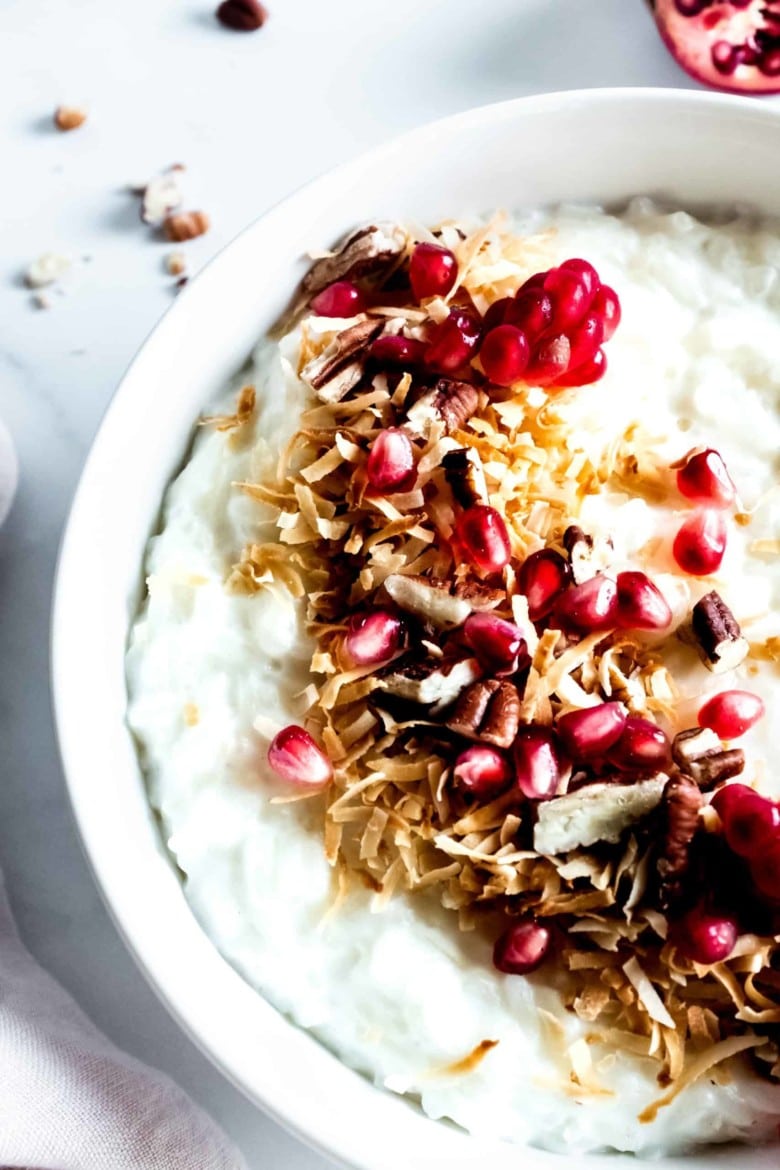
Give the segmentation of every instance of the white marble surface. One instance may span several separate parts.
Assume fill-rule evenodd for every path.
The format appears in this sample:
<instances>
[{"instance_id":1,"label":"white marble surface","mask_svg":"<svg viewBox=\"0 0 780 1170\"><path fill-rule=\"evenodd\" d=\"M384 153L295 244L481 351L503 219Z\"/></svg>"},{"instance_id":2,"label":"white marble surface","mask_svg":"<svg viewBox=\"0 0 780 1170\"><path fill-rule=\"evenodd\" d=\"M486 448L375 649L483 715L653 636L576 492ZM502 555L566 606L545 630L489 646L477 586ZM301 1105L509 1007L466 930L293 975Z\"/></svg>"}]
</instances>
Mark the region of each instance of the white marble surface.
<instances>
[{"instance_id":1,"label":"white marble surface","mask_svg":"<svg viewBox=\"0 0 780 1170\"><path fill-rule=\"evenodd\" d=\"M325 1163L258 1112L208 1064L156 1001L112 927L83 860L65 797L49 709L47 669L50 594L57 544L78 472L104 409L125 366L171 300L171 280L162 269L167 249L142 226L126 186L175 161L186 162L189 202L210 212L214 229L186 247L194 271L264 209L315 174L404 128L466 107L547 90L604 85L690 85L661 47L642 0L302 0L267 0L272 18L258 34L242 36L219 28L208 0L4 0L0 6L0 131L2 271L0 286L0 412L15 436L22 465L21 490L0 539L0 737L3 759L0 787L0 857L23 936L33 951L116 1042L170 1073L222 1123L244 1152L252 1170L315 1170ZM53 294L50 310L35 309L20 277L30 260L50 248L80 258L66 295ZM51 126L51 112L59 102L88 104L90 120L74 134L60 134Z\"/></svg>"}]
</instances>

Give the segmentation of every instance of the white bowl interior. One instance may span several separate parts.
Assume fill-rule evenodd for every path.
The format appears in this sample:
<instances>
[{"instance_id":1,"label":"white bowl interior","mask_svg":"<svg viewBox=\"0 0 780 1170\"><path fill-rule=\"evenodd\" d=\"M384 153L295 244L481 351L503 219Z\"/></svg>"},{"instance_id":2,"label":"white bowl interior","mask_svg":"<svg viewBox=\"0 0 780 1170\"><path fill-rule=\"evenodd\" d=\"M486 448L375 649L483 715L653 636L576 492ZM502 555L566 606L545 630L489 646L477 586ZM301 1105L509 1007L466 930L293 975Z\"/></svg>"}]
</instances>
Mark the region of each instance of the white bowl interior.
<instances>
[{"instance_id":1,"label":"white bowl interior","mask_svg":"<svg viewBox=\"0 0 780 1170\"><path fill-rule=\"evenodd\" d=\"M186 451L194 420L283 307L304 267L300 257L308 248L327 245L349 227L374 217L434 220L444 216L576 200L618 203L635 194L657 194L688 207L735 201L780 214L777 174L780 116L768 106L721 97L680 92L615 90L550 95L473 111L414 132L312 183L250 227L183 293L141 350L118 390L87 461L61 551L53 628L53 684L60 743L71 797L84 843L105 898L131 950L170 1010L218 1066L256 1102L323 1152L361 1170L417 1170L445 1164L452 1170L488 1164L494 1169L560 1167L560 1156L469 1137L453 1127L427 1120L408 1104L374 1088L280 1016L222 960L194 920L149 809L133 743L124 722L126 697L123 659L129 623L138 604L144 546L156 523L163 491ZM666 1162L671 1170L734 1163L734 1152L707 1152ZM737 1154L741 1167L760 1170L776 1163L775 1150L752 1150ZM593 1170L616 1170L634 1159L608 1155L587 1159Z\"/></svg>"}]
</instances>

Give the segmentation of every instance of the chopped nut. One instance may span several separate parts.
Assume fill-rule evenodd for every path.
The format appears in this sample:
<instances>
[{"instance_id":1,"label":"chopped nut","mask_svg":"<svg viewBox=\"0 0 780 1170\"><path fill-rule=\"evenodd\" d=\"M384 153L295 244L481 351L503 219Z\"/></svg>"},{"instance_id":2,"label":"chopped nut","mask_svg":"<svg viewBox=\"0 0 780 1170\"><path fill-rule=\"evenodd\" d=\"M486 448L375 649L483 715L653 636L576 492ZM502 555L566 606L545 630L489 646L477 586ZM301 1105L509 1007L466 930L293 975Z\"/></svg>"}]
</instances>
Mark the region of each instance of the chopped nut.
<instances>
[{"instance_id":1,"label":"chopped nut","mask_svg":"<svg viewBox=\"0 0 780 1170\"><path fill-rule=\"evenodd\" d=\"M168 254L165 261L166 269L169 274L173 276L181 276L186 270L187 263L184 253L179 251L175 251Z\"/></svg>"},{"instance_id":2,"label":"chopped nut","mask_svg":"<svg viewBox=\"0 0 780 1170\"><path fill-rule=\"evenodd\" d=\"M430 577L414 575L391 574L385 581L385 589L393 601L402 609L439 628L450 628L462 625L472 611L470 601L452 594L449 582Z\"/></svg>"},{"instance_id":3,"label":"chopped nut","mask_svg":"<svg viewBox=\"0 0 780 1170\"><path fill-rule=\"evenodd\" d=\"M153 226L159 226L183 203L183 194L180 184L180 176L184 168L179 164L154 177L138 192L142 199L140 213L142 221Z\"/></svg>"},{"instance_id":4,"label":"chopped nut","mask_svg":"<svg viewBox=\"0 0 780 1170\"><path fill-rule=\"evenodd\" d=\"M479 405L479 391L470 383L444 378L440 378L433 389L422 395L407 412L407 424L414 434L425 434L435 423L442 423L447 434L462 428L476 411Z\"/></svg>"},{"instance_id":5,"label":"chopped nut","mask_svg":"<svg viewBox=\"0 0 780 1170\"><path fill-rule=\"evenodd\" d=\"M473 657L446 661L432 660L410 664L379 678L378 689L386 691L398 697L429 706L434 713L454 702L465 688L469 687L481 674L479 663Z\"/></svg>"},{"instance_id":6,"label":"chopped nut","mask_svg":"<svg viewBox=\"0 0 780 1170\"><path fill-rule=\"evenodd\" d=\"M659 880L659 895L661 908L666 911L678 901L683 890L683 884L688 873L691 845L697 829L700 809L703 803L702 794L697 784L689 777L677 776L669 779L664 789L662 802L663 824L663 841L657 865Z\"/></svg>"},{"instance_id":7,"label":"chopped nut","mask_svg":"<svg viewBox=\"0 0 780 1170\"><path fill-rule=\"evenodd\" d=\"M37 291L32 298L35 305L38 309L49 309L52 303L50 297L45 293L41 291Z\"/></svg>"},{"instance_id":8,"label":"chopped nut","mask_svg":"<svg viewBox=\"0 0 780 1170\"><path fill-rule=\"evenodd\" d=\"M302 281L302 289L308 296L312 296L335 281L347 278L353 279L358 277L379 275L390 269L405 251L407 236L403 228L391 223L381 223L360 228L343 241L334 254L322 258L314 263Z\"/></svg>"},{"instance_id":9,"label":"chopped nut","mask_svg":"<svg viewBox=\"0 0 780 1170\"><path fill-rule=\"evenodd\" d=\"M368 318L340 332L321 354L311 360L301 371L301 378L308 383L322 401L332 403L340 402L361 380L363 373L362 355L370 343L383 327L383 322Z\"/></svg>"},{"instance_id":10,"label":"chopped nut","mask_svg":"<svg viewBox=\"0 0 780 1170\"><path fill-rule=\"evenodd\" d=\"M198 237L207 232L210 226L209 216L204 211L187 211L167 215L163 222L163 230L167 239L174 242L183 242Z\"/></svg>"},{"instance_id":11,"label":"chopped nut","mask_svg":"<svg viewBox=\"0 0 780 1170\"><path fill-rule=\"evenodd\" d=\"M592 578L610 566L613 551L611 539L595 541L577 525L569 525L563 534L562 543L567 553L574 583L578 585Z\"/></svg>"},{"instance_id":12,"label":"chopped nut","mask_svg":"<svg viewBox=\"0 0 780 1170\"><path fill-rule=\"evenodd\" d=\"M741 629L732 612L717 592L713 590L702 598L693 608L691 618L692 630L705 665L714 673L724 673L737 667L749 653L749 643L741 636Z\"/></svg>"},{"instance_id":13,"label":"chopped nut","mask_svg":"<svg viewBox=\"0 0 780 1170\"><path fill-rule=\"evenodd\" d=\"M473 611L482 612L494 609L505 600L506 594L504 590L486 584L471 578L467 578L458 581L453 588L455 596L467 602Z\"/></svg>"},{"instance_id":14,"label":"chopped nut","mask_svg":"<svg viewBox=\"0 0 780 1170\"><path fill-rule=\"evenodd\" d=\"M85 121L87 117L87 112L83 108L72 106L59 105L55 111L53 120L58 129L65 132L73 130L81 126Z\"/></svg>"},{"instance_id":15,"label":"chopped nut","mask_svg":"<svg viewBox=\"0 0 780 1170\"><path fill-rule=\"evenodd\" d=\"M675 738L672 745L672 755L675 762L682 771L693 779L702 790L707 791L719 783L740 774L744 770L745 757L742 749L724 749L718 736L710 729L697 727L680 732Z\"/></svg>"},{"instance_id":16,"label":"chopped nut","mask_svg":"<svg viewBox=\"0 0 780 1170\"><path fill-rule=\"evenodd\" d=\"M600 841L615 843L627 828L649 814L660 803L667 778L664 774L654 778L627 785L596 783L585 786L572 793L541 802L538 807L538 821L534 831L534 849L544 855L553 855L588 846Z\"/></svg>"},{"instance_id":17,"label":"chopped nut","mask_svg":"<svg viewBox=\"0 0 780 1170\"><path fill-rule=\"evenodd\" d=\"M268 17L267 9L257 0L223 0L215 12L220 23L231 30L244 32L255 31L262 27Z\"/></svg>"},{"instance_id":18,"label":"chopped nut","mask_svg":"<svg viewBox=\"0 0 780 1170\"><path fill-rule=\"evenodd\" d=\"M697 726L680 732L675 736L672 746L672 756L676 764L682 771L687 772L689 763L709 753L716 752L722 750L721 740L711 728L701 728Z\"/></svg>"},{"instance_id":19,"label":"chopped nut","mask_svg":"<svg viewBox=\"0 0 780 1170\"><path fill-rule=\"evenodd\" d=\"M442 460L445 476L455 499L462 507L467 508L478 503L487 503L488 499L487 487L482 462L478 453L474 448L459 448L445 454Z\"/></svg>"},{"instance_id":20,"label":"chopped nut","mask_svg":"<svg viewBox=\"0 0 780 1170\"><path fill-rule=\"evenodd\" d=\"M26 284L32 288L40 288L51 284L60 279L71 266L71 261L67 256L50 252L42 255L29 266L25 275Z\"/></svg>"},{"instance_id":21,"label":"chopped nut","mask_svg":"<svg viewBox=\"0 0 780 1170\"><path fill-rule=\"evenodd\" d=\"M516 687L510 682L490 679L478 682L469 687L461 696L447 725L452 730L468 738L482 740L500 748L508 748L514 740L519 728L520 698Z\"/></svg>"}]
</instances>

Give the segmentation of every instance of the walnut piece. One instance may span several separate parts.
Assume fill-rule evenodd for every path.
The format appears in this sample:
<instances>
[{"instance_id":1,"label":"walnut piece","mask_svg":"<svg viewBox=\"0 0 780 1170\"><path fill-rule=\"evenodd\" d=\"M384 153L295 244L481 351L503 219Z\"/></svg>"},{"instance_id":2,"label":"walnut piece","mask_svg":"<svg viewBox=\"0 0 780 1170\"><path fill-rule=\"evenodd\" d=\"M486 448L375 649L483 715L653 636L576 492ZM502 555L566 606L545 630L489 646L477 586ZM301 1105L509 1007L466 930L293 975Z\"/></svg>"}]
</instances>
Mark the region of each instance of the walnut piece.
<instances>
[{"instance_id":1,"label":"walnut piece","mask_svg":"<svg viewBox=\"0 0 780 1170\"><path fill-rule=\"evenodd\" d=\"M689 870L691 845L698 826L699 813L703 800L699 786L691 779L684 776L676 776L669 779L664 789L662 803L663 825L663 836L661 850L657 865L659 881L659 898L661 907L665 912L676 903L683 892L684 882Z\"/></svg>"},{"instance_id":2,"label":"walnut piece","mask_svg":"<svg viewBox=\"0 0 780 1170\"><path fill-rule=\"evenodd\" d=\"M741 636L741 629L732 612L717 592L713 590L702 598L693 608L691 616L691 626L700 654L705 665L714 673L724 673L737 667L749 653L749 643Z\"/></svg>"},{"instance_id":3,"label":"walnut piece","mask_svg":"<svg viewBox=\"0 0 780 1170\"><path fill-rule=\"evenodd\" d=\"M406 230L393 223L381 223L363 227L354 232L341 243L333 254L315 261L302 281L302 291L310 297L337 280L380 275L391 268L405 251L407 240Z\"/></svg>"},{"instance_id":4,"label":"walnut piece","mask_svg":"<svg viewBox=\"0 0 780 1170\"><path fill-rule=\"evenodd\" d=\"M200 236L206 233L210 226L210 220L206 212L198 211L177 212L167 215L163 222L163 231L167 239L173 242L183 242Z\"/></svg>"},{"instance_id":5,"label":"walnut piece","mask_svg":"<svg viewBox=\"0 0 780 1170\"><path fill-rule=\"evenodd\" d=\"M83 108L72 106L61 105L56 108L53 118L55 126L61 131L65 132L73 130L81 126L87 120L87 112Z\"/></svg>"}]
</instances>

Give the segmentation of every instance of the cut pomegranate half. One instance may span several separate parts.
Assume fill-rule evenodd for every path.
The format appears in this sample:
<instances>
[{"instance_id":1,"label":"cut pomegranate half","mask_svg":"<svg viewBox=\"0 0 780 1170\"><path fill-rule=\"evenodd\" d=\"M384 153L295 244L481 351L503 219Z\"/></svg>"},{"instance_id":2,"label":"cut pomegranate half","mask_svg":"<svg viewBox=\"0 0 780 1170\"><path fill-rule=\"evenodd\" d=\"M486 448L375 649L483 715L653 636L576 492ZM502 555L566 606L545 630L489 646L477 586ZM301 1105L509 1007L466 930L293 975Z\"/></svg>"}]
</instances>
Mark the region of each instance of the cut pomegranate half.
<instances>
[{"instance_id":1,"label":"cut pomegranate half","mask_svg":"<svg viewBox=\"0 0 780 1170\"><path fill-rule=\"evenodd\" d=\"M775 0L654 0L655 19L662 37L681 67L698 81L713 87L737 93L780 93L780 8Z\"/></svg>"}]
</instances>

